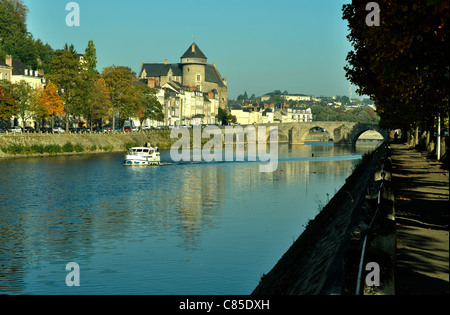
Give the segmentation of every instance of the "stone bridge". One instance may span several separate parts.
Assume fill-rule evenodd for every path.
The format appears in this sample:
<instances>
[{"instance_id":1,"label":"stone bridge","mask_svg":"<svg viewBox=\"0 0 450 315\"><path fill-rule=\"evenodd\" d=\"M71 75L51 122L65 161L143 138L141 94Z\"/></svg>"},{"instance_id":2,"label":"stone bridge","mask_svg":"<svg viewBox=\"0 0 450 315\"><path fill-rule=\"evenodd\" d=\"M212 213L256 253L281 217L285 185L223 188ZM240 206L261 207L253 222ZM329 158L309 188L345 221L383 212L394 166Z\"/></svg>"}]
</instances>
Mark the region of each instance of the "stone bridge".
<instances>
[{"instance_id":1,"label":"stone bridge","mask_svg":"<svg viewBox=\"0 0 450 315\"><path fill-rule=\"evenodd\" d=\"M317 127L321 128L328 132L328 133L335 144L355 144L361 134L369 130L374 130L381 134L385 140L388 136L388 131L382 129L375 124L369 124L352 122L332 121L313 121L315 122L283 123L261 124L252 125L257 128L260 126L266 126L266 138L269 142L270 134L270 127L274 126L278 127L278 142L286 142L290 144L303 144L311 130ZM245 129L246 126L241 126Z\"/></svg>"}]
</instances>

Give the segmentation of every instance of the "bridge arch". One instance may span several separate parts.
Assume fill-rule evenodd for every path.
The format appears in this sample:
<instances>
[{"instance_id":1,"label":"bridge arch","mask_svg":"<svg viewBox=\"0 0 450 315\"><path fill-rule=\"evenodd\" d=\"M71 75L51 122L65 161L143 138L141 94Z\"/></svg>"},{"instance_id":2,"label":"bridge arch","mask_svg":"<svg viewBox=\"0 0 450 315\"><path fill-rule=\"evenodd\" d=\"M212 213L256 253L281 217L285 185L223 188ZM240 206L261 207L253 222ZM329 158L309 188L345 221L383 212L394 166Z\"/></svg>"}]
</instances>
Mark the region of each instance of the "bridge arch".
<instances>
[{"instance_id":1,"label":"bridge arch","mask_svg":"<svg viewBox=\"0 0 450 315\"><path fill-rule=\"evenodd\" d=\"M324 130L329 134L329 138L335 142L335 143L339 143L345 135L347 135L355 123L341 122L327 122L316 121L318 122L297 123L292 126L289 131L289 143L294 144L298 143L299 144L304 143L307 139L308 135L316 128L320 128Z\"/></svg>"},{"instance_id":2,"label":"bridge arch","mask_svg":"<svg viewBox=\"0 0 450 315\"><path fill-rule=\"evenodd\" d=\"M354 126L349 134L349 142L354 145L355 145L357 141L362 134L367 131L371 131L372 130L377 132L382 136L384 140L388 140L388 131L380 128L378 125L372 124L367 124L359 123Z\"/></svg>"}]
</instances>

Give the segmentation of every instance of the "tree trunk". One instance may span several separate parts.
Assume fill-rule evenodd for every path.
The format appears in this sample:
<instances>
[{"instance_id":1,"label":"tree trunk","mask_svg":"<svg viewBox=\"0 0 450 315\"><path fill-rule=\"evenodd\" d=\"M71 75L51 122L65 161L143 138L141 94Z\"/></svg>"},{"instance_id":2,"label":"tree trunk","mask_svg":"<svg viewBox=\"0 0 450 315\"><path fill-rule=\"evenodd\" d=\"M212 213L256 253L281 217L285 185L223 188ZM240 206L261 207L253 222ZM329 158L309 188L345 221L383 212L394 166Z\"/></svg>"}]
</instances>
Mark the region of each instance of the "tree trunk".
<instances>
[{"instance_id":1,"label":"tree trunk","mask_svg":"<svg viewBox=\"0 0 450 315\"><path fill-rule=\"evenodd\" d=\"M69 115L70 114L66 113L65 118L66 127L65 127L67 134L69 131Z\"/></svg>"},{"instance_id":2,"label":"tree trunk","mask_svg":"<svg viewBox=\"0 0 450 315\"><path fill-rule=\"evenodd\" d=\"M419 126L416 126L414 132L414 146L417 146L419 143Z\"/></svg>"}]
</instances>

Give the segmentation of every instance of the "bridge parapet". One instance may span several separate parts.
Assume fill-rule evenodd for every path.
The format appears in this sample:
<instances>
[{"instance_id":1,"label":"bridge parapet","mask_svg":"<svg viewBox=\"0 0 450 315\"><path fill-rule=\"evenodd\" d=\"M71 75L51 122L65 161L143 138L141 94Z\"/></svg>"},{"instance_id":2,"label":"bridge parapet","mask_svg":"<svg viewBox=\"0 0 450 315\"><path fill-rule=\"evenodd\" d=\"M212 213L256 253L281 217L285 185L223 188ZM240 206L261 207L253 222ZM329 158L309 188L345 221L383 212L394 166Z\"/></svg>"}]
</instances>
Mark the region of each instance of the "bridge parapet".
<instances>
[{"instance_id":1,"label":"bridge parapet","mask_svg":"<svg viewBox=\"0 0 450 315\"><path fill-rule=\"evenodd\" d=\"M317 127L321 128L327 131L335 144L355 144L361 134L368 130L374 130L381 134L385 140L388 136L388 131L381 129L377 124L369 124L353 122L331 121L315 121L311 122L280 123L258 124L253 125L257 128L260 126L266 126L266 139L269 140L270 134L270 127L275 125L278 129L278 142L287 142L290 144L303 144L311 130Z\"/></svg>"}]
</instances>

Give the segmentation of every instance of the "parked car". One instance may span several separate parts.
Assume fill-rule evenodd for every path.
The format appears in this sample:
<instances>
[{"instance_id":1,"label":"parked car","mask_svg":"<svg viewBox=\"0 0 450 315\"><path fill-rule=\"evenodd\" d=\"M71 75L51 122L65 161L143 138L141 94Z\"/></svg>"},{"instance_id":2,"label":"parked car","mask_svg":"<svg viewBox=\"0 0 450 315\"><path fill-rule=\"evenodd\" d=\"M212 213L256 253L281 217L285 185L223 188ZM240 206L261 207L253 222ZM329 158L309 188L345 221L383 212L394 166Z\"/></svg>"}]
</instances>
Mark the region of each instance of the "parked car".
<instances>
[{"instance_id":1,"label":"parked car","mask_svg":"<svg viewBox=\"0 0 450 315\"><path fill-rule=\"evenodd\" d=\"M103 132L105 133L109 133L113 131L112 127L110 126L104 126L103 128Z\"/></svg>"},{"instance_id":2,"label":"parked car","mask_svg":"<svg viewBox=\"0 0 450 315\"><path fill-rule=\"evenodd\" d=\"M61 127L56 127L53 129L53 133L63 133L66 131Z\"/></svg>"},{"instance_id":3,"label":"parked car","mask_svg":"<svg viewBox=\"0 0 450 315\"><path fill-rule=\"evenodd\" d=\"M22 132L22 128L19 126L15 126L13 127L7 131L11 132L20 133Z\"/></svg>"},{"instance_id":4,"label":"parked car","mask_svg":"<svg viewBox=\"0 0 450 315\"><path fill-rule=\"evenodd\" d=\"M35 129L34 128L30 126L26 126L25 128L25 132L30 133L34 133L35 131Z\"/></svg>"},{"instance_id":5,"label":"parked car","mask_svg":"<svg viewBox=\"0 0 450 315\"><path fill-rule=\"evenodd\" d=\"M51 132L51 128L46 127L42 127L41 129L40 127L40 131L43 133L50 133Z\"/></svg>"},{"instance_id":6,"label":"parked car","mask_svg":"<svg viewBox=\"0 0 450 315\"><path fill-rule=\"evenodd\" d=\"M0 133L5 133L6 131L6 130L0 127Z\"/></svg>"},{"instance_id":7,"label":"parked car","mask_svg":"<svg viewBox=\"0 0 450 315\"><path fill-rule=\"evenodd\" d=\"M131 132L132 131L131 128L132 127L126 126L123 128L124 133L125 132Z\"/></svg>"}]
</instances>

